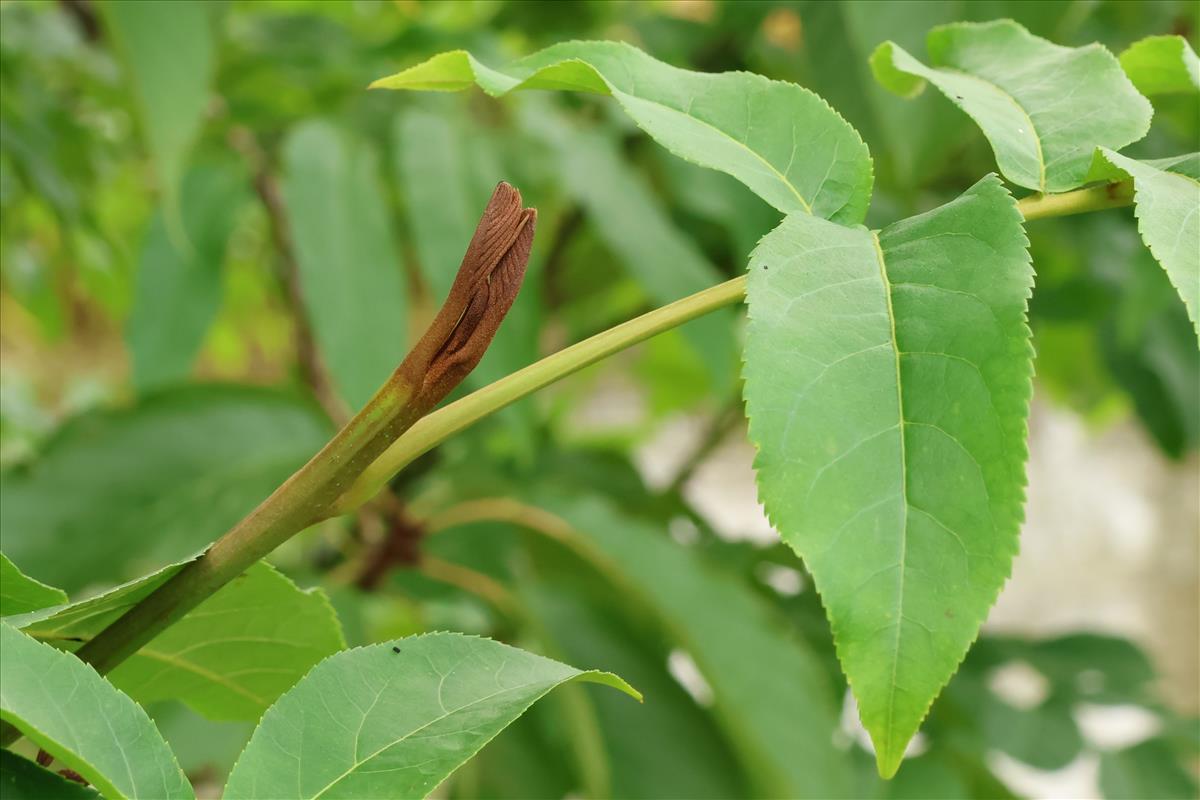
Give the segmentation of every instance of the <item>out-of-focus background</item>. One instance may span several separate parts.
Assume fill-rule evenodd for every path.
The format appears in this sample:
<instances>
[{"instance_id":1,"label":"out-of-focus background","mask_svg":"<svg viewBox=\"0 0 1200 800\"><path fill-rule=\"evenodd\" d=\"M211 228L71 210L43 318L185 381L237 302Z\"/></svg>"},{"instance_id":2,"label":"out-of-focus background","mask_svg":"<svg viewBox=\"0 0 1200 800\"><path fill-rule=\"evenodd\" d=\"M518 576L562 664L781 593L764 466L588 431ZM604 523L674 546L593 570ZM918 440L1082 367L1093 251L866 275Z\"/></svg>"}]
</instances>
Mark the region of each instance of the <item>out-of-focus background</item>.
<instances>
[{"instance_id":1,"label":"out-of-focus background","mask_svg":"<svg viewBox=\"0 0 1200 800\"><path fill-rule=\"evenodd\" d=\"M877 186L867 223L877 227L944 202L994 168L991 152L971 121L934 92L903 101L873 85L866 58L886 38L922 55L927 29L946 22L1010 17L1063 46L1100 42L1115 52L1149 34L1197 35L1194 2L414 2L4 2L0 6L0 464L4 467L3 548L28 573L78 594L127 579L205 545L296 467L384 380L441 300L491 187L508 179L541 214L527 285L488 356L460 394L639 313L740 273L756 240L779 221L776 213L730 178L681 162L647 139L606 99L536 92L496 101L476 92L448 95L365 91L371 81L454 47L497 65L561 40L627 40L665 62L700 71L751 70L817 91L862 133L874 157ZM745 796L754 784L745 742L725 724L724 687L698 665L705 635L729 609L637 599L505 525L477 526L425 539L402 533L461 501L542 487L586 517L648 530L689 565L763 610L827 672L832 735L868 797L1194 797L1200 694L1199 468L1200 369L1193 332L1175 293L1141 244L1131 212L1119 210L1029 225L1037 288L1030 310L1037 354L1026 526L1013 576L962 671L940 700L896 783L877 782L831 649L828 627L799 561L779 544L757 504L737 380L741 314L720 314L657 338L499 413L423 458L394 483L395 518L363 514L309 531L273 558L299 582L329 590L353 644L434 628L481 632L583 665L616 670L659 701L635 710L588 690L535 710L439 791L454 798L576 796L600 768L616 797ZM203 792L219 786L249 727L208 721L167 703L151 710ZM1198 149L1200 99L1184 95L1155 98L1155 124L1131 154L1155 158ZM786 677L747 653L743 681L763 692L797 692Z\"/></svg>"}]
</instances>

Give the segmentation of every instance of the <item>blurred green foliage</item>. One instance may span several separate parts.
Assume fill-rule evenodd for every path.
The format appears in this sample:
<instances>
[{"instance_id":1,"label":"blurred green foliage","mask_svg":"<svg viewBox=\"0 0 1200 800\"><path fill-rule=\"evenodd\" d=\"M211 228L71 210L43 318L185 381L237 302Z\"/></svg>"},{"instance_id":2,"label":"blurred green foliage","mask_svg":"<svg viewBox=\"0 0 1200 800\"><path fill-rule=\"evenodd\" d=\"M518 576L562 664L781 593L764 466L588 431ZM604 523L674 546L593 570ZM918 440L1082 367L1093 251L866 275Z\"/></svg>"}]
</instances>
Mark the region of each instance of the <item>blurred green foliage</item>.
<instances>
[{"instance_id":1,"label":"blurred green foliage","mask_svg":"<svg viewBox=\"0 0 1200 800\"><path fill-rule=\"evenodd\" d=\"M640 134L607 100L535 93L494 102L477 92L443 96L364 91L368 82L448 49L464 48L495 64L568 38L628 40L666 62L702 71L748 70L811 87L857 128L872 150L878 184L867 222L874 227L939 205L995 168L989 148L969 119L933 91L906 102L874 85L866 58L886 38L921 54L926 30L943 22L1007 17L1064 46L1099 41L1115 51L1148 34L1196 34L1196 5L1185 2L470 2L233 2L0 4L0 459L4 472L3 548L27 573L73 592L134 577L190 553L220 533L317 448L342 410L358 407L393 367L442 297L491 186L505 178L540 212L537 244L522 295L468 388L477 388L557 348L742 271L754 243L778 222L778 214L734 180L675 159ZM588 687L568 687L508 730L451 781L450 797L558 797L600 784L619 797L786 795L994 797L1011 793L995 775L995 752L1045 770L1098 750L1082 736L1072 712L1081 703L1142 704L1161 721L1155 738L1100 757L1100 785L1108 797L1185 797L1194 793L1195 721L1181 720L1154 694L1151 665L1128 642L1086 634L1045 642L984 638L932 711L922 747L890 785L879 781L842 708L846 694L821 606L791 551L722 541L679 491L648 489L633 464L635 446L673 412L718 416L736 396L741 318L732 313L697 320L618 359L638 401L600 425L580 426L615 380L604 365L504 411L439 448L397 479L395 494L423 514L474 498L507 495L554 508L603 553L588 559L504 522L455 527L422 543L427 556L461 568L458 582L406 567L364 589L353 570L383 534L366 520L334 520L285 547L273 560L299 580L329 587L352 645L439 627L490 634L577 665L617 671L648 696L643 709ZM1123 210L1041 222L1029 229L1038 284L1031 307L1040 394L1101 426L1135 415L1166 456L1184 458L1200 441L1200 370L1193 332L1177 296L1139 240L1132 215ZM220 783L247 729L203 721L175 704L152 709L188 773ZM1132 155L1153 158L1196 149L1200 111L1196 95L1155 96L1155 126ZM993 691L991 675L1017 661L1035 669L1049 686L1038 705L1018 708ZM709 696L667 669L681 660L699 665ZM781 592L761 577L782 569L800 588Z\"/></svg>"}]
</instances>

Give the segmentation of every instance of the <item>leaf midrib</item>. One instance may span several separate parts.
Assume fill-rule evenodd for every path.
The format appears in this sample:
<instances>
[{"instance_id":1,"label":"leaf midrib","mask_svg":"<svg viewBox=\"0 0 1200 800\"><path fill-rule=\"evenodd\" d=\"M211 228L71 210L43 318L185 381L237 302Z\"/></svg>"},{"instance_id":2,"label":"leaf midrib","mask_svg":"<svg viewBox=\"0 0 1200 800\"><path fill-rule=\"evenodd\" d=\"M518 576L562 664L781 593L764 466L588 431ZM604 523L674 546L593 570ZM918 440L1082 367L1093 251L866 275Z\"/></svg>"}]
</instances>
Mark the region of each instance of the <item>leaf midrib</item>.
<instances>
[{"instance_id":1,"label":"leaf midrib","mask_svg":"<svg viewBox=\"0 0 1200 800\"><path fill-rule=\"evenodd\" d=\"M902 512L898 588L896 606L896 633L894 639L891 679L888 687L887 718L884 752L888 758L892 757L893 724L895 704L895 693L904 618L903 610L906 567L908 514L906 438L901 371L900 352L896 330L896 318L893 307L891 283L887 275L884 255L876 231L870 231L871 238L879 269L887 307L890 341L894 354L899 434Z\"/></svg>"},{"instance_id":2,"label":"leaf midrib","mask_svg":"<svg viewBox=\"0 0 1200 800\"><path fill-rule=\"evenodd\" d=\"M491 694L476 699L436 717L383 746L362 759L358 759L346 770L312 796L312 800L317 800L327 791L365 764L385 751L408 739L425 729L468 708L507 693L546 683L542 681L533 681L527 683L505 688ZM547 691L560 683L578 676L574 675L547 687Z\"/></svg>"}]
</instances>

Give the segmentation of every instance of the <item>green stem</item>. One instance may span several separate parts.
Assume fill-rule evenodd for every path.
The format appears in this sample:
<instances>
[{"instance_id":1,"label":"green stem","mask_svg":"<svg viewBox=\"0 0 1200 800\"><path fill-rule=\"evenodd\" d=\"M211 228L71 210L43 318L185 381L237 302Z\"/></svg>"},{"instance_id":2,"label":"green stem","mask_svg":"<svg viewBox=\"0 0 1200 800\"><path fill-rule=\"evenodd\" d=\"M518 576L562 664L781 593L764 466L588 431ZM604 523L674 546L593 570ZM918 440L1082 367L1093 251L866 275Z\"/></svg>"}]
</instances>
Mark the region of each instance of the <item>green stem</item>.
<instances>
[{"instance_id":1,"label":"green stem","mask_svg":"<svg viewBox=\"0 0 1200 800\"><path fill-rule=\"evenodd\" d=\"M421 420L368 467L331 509L333 515L349 512L372 498L395 474L421 455L455 434L496 411L594 363L644 340L722 307L740 302L745 293L746 277L741 276L649 312L564 349L432 413Z\"/></svg>"},{"instance_id":2,"label":"green stem","mask_svg":"<svg viewBox=\"0 0 1200 800\"><path fill-rule=\"evenodd\" d=\"M1071 215L1132 205L1133 199L1133 180L1121 182L1086 188L1059 194L1035 195L1022 200L1017 204L1026 221L1052 217Z\"/></svg>"},{"instance_id":3,"label":"green stem","mask_svg":"<svg viewBox=\"0 0 1200 800\"><path fill-rule=\"evenodd\" d=\"M315 457L200 557L75 653L103 674L128 657L246 568L314 521L353 510L372 498L398 471L451 436L500 409L583 368L642 341L744 298L746 279L744 275L652 311L560 351L422 418L424 403L413 402L411 382L395 377ZM1127 181L1052 195L1035 195L1017 203L1026 220L1069 215L1132 204L1132 183ZM0 746L9 744L19 733L6 723L0 736Z\"/></svg>"},{"instance_id":4,"label":"green stem","mask_svg":"<svg viewBox=\"0 0 1200 800\"><path fill-rule=\"evenodd\" d=\"M744 275L647 313L558 352L434 412L419 421L363 472L350 488L330 509L334 515L350 512L372 498L392 477L418 457L483 418L587 366L655 335L722 307L739 302L744 296L746 281ZM1125 206L1132 203L1132 182L1126 181L1059 194L1031 196L1020 201L1017 206L1027 221Z\"/></svg>"},{"instance_id":5,"label":"green stem","mask_svg":"<svg viewBox=\"0 0 1200 800\"><path fill-rule=\"evenodd\" d=\"M243 571L296 533L321 518L345 486L421 415L420 403L412 403L402 381L394 380L385 385L358 415L306 464L208 550L77 651L77 655L102 674L110 670Z\"/></svg>"}]
</instances>

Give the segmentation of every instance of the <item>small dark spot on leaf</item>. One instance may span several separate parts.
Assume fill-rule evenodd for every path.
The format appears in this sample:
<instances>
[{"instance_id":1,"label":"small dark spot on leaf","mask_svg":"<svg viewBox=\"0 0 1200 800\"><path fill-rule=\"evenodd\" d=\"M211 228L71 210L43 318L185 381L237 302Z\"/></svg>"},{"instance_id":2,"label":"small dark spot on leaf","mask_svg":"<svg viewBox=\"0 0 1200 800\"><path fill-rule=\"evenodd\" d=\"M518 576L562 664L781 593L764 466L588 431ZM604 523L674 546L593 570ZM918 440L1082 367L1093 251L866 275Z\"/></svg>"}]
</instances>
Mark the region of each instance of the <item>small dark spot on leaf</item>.
<instances>
[{"instance_id":1,"label":"small dark spot on leaf","mask_svg":"<svg viewBox=\"0 0 1200 800\"><path fill-rule=\"evenodd\" d=\"M402 651L401 650L398 646L393 646L392 649L393 652L398 654Z\"/></svg>"},{"instance_id":2,"label":"small dark spot on leaf","mask_svg":"<svg viewBox=\"0 0 1200 800\"><path fill-rule=\"evenodd\" d=\"M946 609L944 613L945 617L949 619L953 619L955 615L951 609Z\"/></svg>"},{"instance_id":3,"label":"small dark spot on leaf","mask_svg":"<svg viewBox=\"0 0 1200 800\"><path fill-rule=\"evenodd\" d=\"M960 95L955 95L955 97L957 100L961 100L964 98Z\"/></svg>"},{"instance_id":4,"label":"small dark spot on leaf","mask_svg":"<svg viewBox=\"0 0 1200 800\"><path fill-rule=\"evenodd\" d=\"M769 266L768 265L764 265L763 268L764 270L768 270L769 268Z\"/></svg>"}]
</instances>

